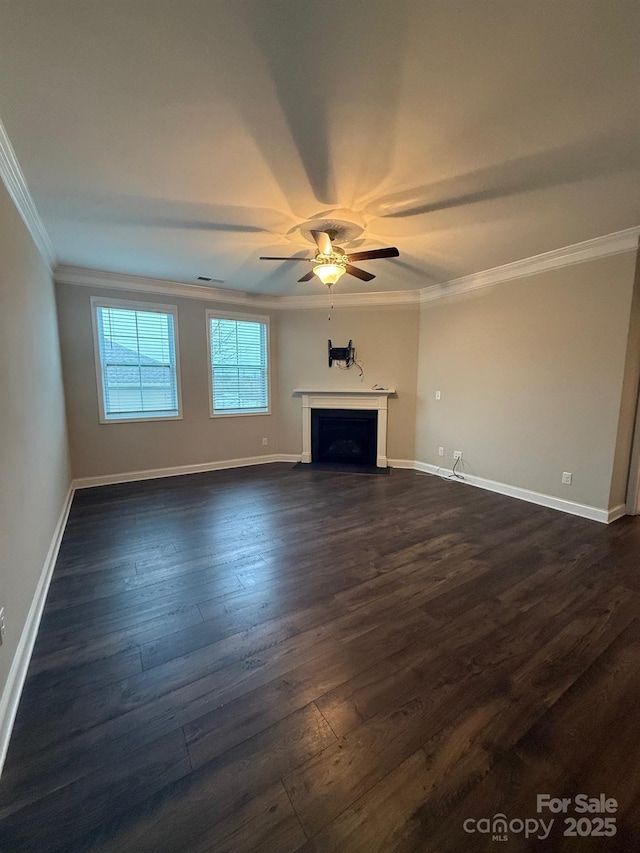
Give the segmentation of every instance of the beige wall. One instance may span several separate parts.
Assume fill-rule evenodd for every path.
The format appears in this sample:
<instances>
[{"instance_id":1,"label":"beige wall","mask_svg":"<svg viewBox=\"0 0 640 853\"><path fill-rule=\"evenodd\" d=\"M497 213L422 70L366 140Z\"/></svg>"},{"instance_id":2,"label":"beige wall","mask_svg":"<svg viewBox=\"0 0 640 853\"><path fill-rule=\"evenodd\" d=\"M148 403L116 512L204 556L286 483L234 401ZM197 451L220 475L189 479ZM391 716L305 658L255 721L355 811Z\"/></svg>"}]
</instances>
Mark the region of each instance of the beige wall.
<instances>
[{"instance_id":1,"label":"beige wall","mask_svg":"<svg viewBox=\"0 0 640 853\"><path fill-rule=\"evenodd\" d=\"M416 458L423 462L451 467L453 449L463 450L464 469L470 474L600 508L609 506L621 408L636 254L626 253L527 277L467 294L422 305L417 407ZM562 471L573 472L573 486L564 486L561 482ZM624 489L619 482L612 497L619 502ZM444 460L437 457L438 444L447 448ZM441 390L441 401L435 401L435 390ZM635 393L629 384L627 396Z\"/></svg>"},{"instance_id":2,"label":"beige wall","mask_svg":"<svg viewBox=\"0 0 640 853\"><path fill-rule=\"evenodd\" d=\"M0 692L4 688L70 483L56 313L52 279L4 187L0 181L0 580L0 605L6 609L6 637L0 652Z\"/></svg>"},{"instance_id":3,"label":"beige wall","mask_svg":"<svg viewBox=\"0 0 640 853\"><path fill-rule=\"evenodd\" d=\"M265 415L213 418L209 417L208 360L206 329L206 309L218 307L222 313L250 313L232 306L219 306L199 300L57 284L58 308L65 383L69 390L67 412L74 478L107 475L265 455L276 452L278 432L277 395L277 338L273 316L271 322L271 356L272 414ZM91 318L91 295L142 302L147 301L178 306L178 318L183 420L130 423L99 423L98 401ZM259 309L252 313L267 316L269 312ZM268 446L262 446L262 437L268 440Z\"/></svg>"},{"instance_id":4,"label":"beige wall","mask_svg":"<svg viewBox=\"0 0 640 853\"><path fill-rule=\"evenodd\" d=\"M285 453L301 453L301 398L292 396L293 389L302 387L335 389L368 388L375 384L397 388L397 397L389 398L388 455L390 459L414 459L415 407L419 321L419 309L417 305L355 308L336 307L329 322L327 310L285 310L278 312L280 404L280 450ZM346 346L351 338L364 371L362 382L356 367L346 371L335 365L328 367L327 350L328 338L336 346Z\"/></svg>"}]
</instances>

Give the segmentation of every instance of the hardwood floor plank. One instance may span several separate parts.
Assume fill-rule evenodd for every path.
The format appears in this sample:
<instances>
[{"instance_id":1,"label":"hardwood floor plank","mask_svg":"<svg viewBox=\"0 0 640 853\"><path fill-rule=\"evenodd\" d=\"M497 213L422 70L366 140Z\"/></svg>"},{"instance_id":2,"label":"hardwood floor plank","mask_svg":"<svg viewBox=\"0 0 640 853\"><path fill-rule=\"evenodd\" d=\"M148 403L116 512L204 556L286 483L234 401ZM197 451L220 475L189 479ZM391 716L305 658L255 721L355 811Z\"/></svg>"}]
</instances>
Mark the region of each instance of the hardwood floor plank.
<instances>
[{"instance_id":1,"label":"hardwood floor plank","mask_svg":"<svg viewBox=\"0 0 640 853\"><path fill-rule=\"evenodd\" d=\"M294 812L287 795L281 783L275 785L253 799L224 820L218 823L196 841L188 843L179 853L261 853L293 853L306 841L306 837Z\"/></svg>"},{"instance_id":2,"label":"hardwood floor plank","mask_svg":"<svg viewBox=\"0 0 640 853\"><path fill-rule=\"evenodd\" d=\"M142 672L142 664L139 646L135 645L124 650L87 663L78 663L67 655L66 666L30 673L24 685L21 701L25 707L31 703L41 703L44 697L63 693L76 696L117 682Z\"/></svg>"},{"instance_id":3,"label":"hardwood floor plank","mask_svg":"<svg viewBox=\"0 0 640 853\"><path fill-rule=\"evenodd\" d=\"M217 644L218 667L208 676L192 681L146 702L136 702L134 707L116 704L105 721L89 725L88 712L94 706L87 702L76 714L69 721L65 712L55 719L56 725L34 724L32 715L21 715L19 722L26 734L22 738L18 730L10 748L8 767L3 775L3 784L0 788L0 809L4 803L24 804L99 767L104 760L106 743L109 756L120 756L167 733L179 725L184 725L296 668L341 652L340 642L330 637L322 642L322 632L312 631L277 642L271 626L262 626ZM103 708L99 704L94 709L101 718L106 716ZM217 656L210 650L206 658ZM160 679L157 687L162 688L164 683ZM39 720L47 714L42 711ZM286 624L281 629L286 634Z\"/></svg>"},{"instance_id":4,"label":"hardwood floor plank","mask_svg":"<svg viewBox=\"0 0 640 853\"><path fill-rule=\"evenodd\" d=\"M486 666L474 668L463 662L455 676L455 663L442 658L436 664L447 669L447 679L436 669L412 699L394 684L390 694L398 693L399 701L406 703L372 717L341 739L339 743L285 778L284 782L305 831L312 836L342 811L346 790L350 799L356 799L442 729L453 725L457 715L463 718L470 704L473 709L471 723L480 726L483 742L490 742L493 736L503 749L509 747L572 683L578 673L588 666L632 619L638 603L628 601L624 591L619 590L609 607L598 608L591 616L574 619L541 648L525 655L522 664L516 668L507 656L490 668L490 678ZM490 758L482 747L478 773ZM540 694L534 699L531 694L532 682ZM510 671L508 686L503 679Z\"/></svg>"},{"instance_id":5,"label":"hardwood floor plank","mask_svg":"<svg viewBox=\"0 0 640 853\"><path fill-rule=\"evenodd\" d=\"M121 612L116 612L79 626L74 626L53 631L44 631L39 634L36 643L37 656L48 655L64 648L87 644L106 637L143 636L148 633L154 636L163 636L158 631L159 624L168 626L203 620L196 603L192 602L182 605L171 602L164 602L160 607L137 612L135 608L128 608Z\"/></svg>"},{"instance_id":6,"label":"hardwood floor plank","mask_svg":"<svg viewBox=\"0 0 640 853\"><path fill-rule=\"evenodd\" d=\"M309 841L300 846L299 853L377 853L381 851L397 850L405 834L413 834L415 822L419 820L421 806L429 794L429 776L426 756L423 750L419 749L402 762L356 802L342 812L322 830Z\"/></svg>"},{"instance_id":7,"label":"hardwood floor plank","mask_svg":"<svg viewBox=\"0 0 640 853\"><path fill-rule=\"evenodd\" d=\"M90 601L76 604L70 603L68 607L46 607L43 634L66 629L71 630L96 623L115 614L123 615L130 614L132 621L138 620L146 614L169 606L184 605L223 596L243 589L242 584L234 574L224 575L207 572L194 578L189 575L179 575L171 579L130 589L125 592L104 597L98 595Z\"/></svg>"},{"instance_id":8,"label":"hardwood floor plank","mask_svg":"<svg viewBox=\"0 0 640 853\"><path fill-rule=\"evenodd\" d=\"M323 627L297 634L278 643L269 630L265 630L265 640L261 643L258 634L239 634L117 683L108 685L95 695L65 696L53 697L47 705L36 706L32 703L26 707L20 726L27 726L33 731L29 741L20 740L24 756L113 719L119 727L126 715L167 696L180 696L180 703L191 702L206 695L208 703L229 701L310 658L321 655L336 646L337 641Z\"/></svg>"},{"instance_id":9,"label":"hardwood floor plank","mask_svg":"<svg viewBox=\"0 0 640 853\"><path fill-rule=\"evenodd\" d=\"M235 566L224 566L224 571L214 557L210 556L191 560L177 560L166 569L150 571L140 574L135 571L123 578L109 578L109 570L84 576L63 577L56 585L52 585L47 601L48 612L71 606L75 607L120 595L132 593L138 590L154 595L193 588L208 582L213 582L220 578L229 582L229 592L240 590L244 587L238 576L238 570L249 570L258 565L265 565L261 557L239 560Z\"/></svg>"},{"instance_id":10,"label":"hardwood floor plank","mask_svg":"<svg viewBox=\"0 0 640 853\"><path fill-rule=\"evenodd\" d=\"M537 818L536 799L537 793L548 793L552 796L573 798L578 793L596 796L603 792L619 801L615 816L619 831L611 842L601 838L563 838L564 815L548 813L544 818L554 817L554 825L546 843L547 848L560 851L583 850L635 850L639 839L636 806L640 792L640 780L636 766L638 735L637 720L625 712L635 707L640 686L640 622L636 619L611 644L566 692L519 740L512 753L499 755L492 769L477 786L473 787L444 820L428 820L426 810L408 835L405 849L447 853L459 850L464 840L465 849L477 851L493 849L490 838L466 836L462 829L462 820L507 811L525 818ZM509 843L510 849L530 850L530 843L514 836ZM575 814L572 807L566 814Z\"/></svg>"},{"instance_id":11,"label":"hardwood floor plank","mask_svg":"<svg viewBox=\"0 0 640 853\"><path fill-rule=\"evenodd\" d=\"M402 636L399 643L390 643L387 636L377 646L370 645L365 657L360 650L348 644L341 644L335 650L288 671L285 676L273 680L230 702L224 704L184 725L185 736L189 746L192 763L196 766L211 760L225 750L260 731L298 709L322 696L333 687L351 680L358 671L369 668L377 659L384 668L385 659L397 652L399 646L404 647L415 640L416 634L412 632ZM392 665L395 671L398 665L395 661Z\"/></svg>"},{"instance_id":12,"label":"hardwood floor plank","mask_svg":"<svg viewBox=\"0 0 640 853\"><path fill-rule=\"evenodd\" d=\"M98 661L110 656L161 638L203 621L196 603L176 610L172 610L133 626L128 626L111 632L101 633L74 644L64 640L59 636L59 641L52 650L50 643L37 640L30 666L30 674Z\"/></svg>"},{"instance_id":13,"label":"hardwood floor plank","mask_svg":"<svg viewBox=\"0 0 640 853\"><path fill-rule=\"evenodd\" d=\"M116 762L106 761L102 768L74 783L57 790L19 811L11 813L0 822L0 849L17 853L41 853L45 851L66 851L76 839L82 837L97 823L110 820L174 781L190 774L191 768L181 730L177 730L142 749L132 751L127 757Z\"/></svg>"},{"instance_id":14,"label":"hardwood floor plank","mask_svg":"<svg viewBox=\"0 0 640 853\"><path fill-rule=\"evenodd\" d=\"M566 664L548 648L539 656L534 682L542 691L536 702L523 700L525 688L508 685L505 703L499 694L490 695L423 747L426 758L425 771L402 796L408 799L419 796L420 788L427 791L423 803L402 829L402 843L388 849L407 851L417 849L440 851L493 849L490 839L467 838L462 829L462 822L467 817L483 816L511 810L514 816L531 816L531 799L526 814L514 804L515 796L522 786L513 779L513 754L508 752L538 719L544 719L558 696L569 696L573 688L566 680ZM480 780L501 765L509 776L500 778L501 801L497 802L482 794L466 796ZM601 653L605 654L625 635L625 631L612 641L605 616L602 633L595 636L589 659L598 662ZM551 645L570 657L572 644L566 642L570 632L565 632L565 637L555 637ZM532 660L528 659L515 672L522 678L522 684L531 677ZM543 688L549 678L557 683L557 691L551 694ZM369 813L369 793L357 805ZM584 717L591 716L591 703L582 704ZM550 780L538 781L539 791L546 791ZM543 767L548 770L549 754L545 745ZM472 808L472 802L480 803L484 811L482 815ZM565 780L574 776L568 764L564 768ZM340 830L329 827L326 834L330 839ZM560 728L564 737L572 728L568 725ZM445 816L453 810L457 819L445 820ZM575 741L566 751L575 756ZM375 799L380 795L372 790L371 797ZM455 810L451 808L458 803L465 803ZM626 603L619 599L621 607L626 608ZM591 671L587 663L586 675ZM523 775L528 777L529 767Z\"/></svg>"},{"instance_id":15,"label":"hardwood floor plank","mask_svg":"<svg viewBox=\"0 0 640 853\"><path fill-rule=\"evenodd\" d=\"M210 618L176 633L145 644L140 648L144 670L149 670L202 648L213 645L218 641L243 631L267 623L286 620L291 635L321 625L330 618L330 604L323 602L310 607L296 606L301 600L295 598L287 603L282 601L276 596L265 595L260 597L258 604L255 598L241 597L240 602L243 605L235 608L228 603L219 604L220 614L218 618ZM211 617L212 609L208 608L207 615Z\"/></svg>"},{"instance_id":16,"label":"hardwood floor plank","mask_svg":"<svg viewBox=\"0 0 640 853\"><path fill-rule=\"evenodd\" d=\"M314 705L310 705L225 753L214 761L199 768L187 777L166 787L157 795L119 819L109 821L96 831L95 850L101 853L121 853L125 849L140 853L155 853L160 849L177 850L197 842L204 834L276 783L283 775L335 741L335 735Z\"/></svg>"}]
</instances>

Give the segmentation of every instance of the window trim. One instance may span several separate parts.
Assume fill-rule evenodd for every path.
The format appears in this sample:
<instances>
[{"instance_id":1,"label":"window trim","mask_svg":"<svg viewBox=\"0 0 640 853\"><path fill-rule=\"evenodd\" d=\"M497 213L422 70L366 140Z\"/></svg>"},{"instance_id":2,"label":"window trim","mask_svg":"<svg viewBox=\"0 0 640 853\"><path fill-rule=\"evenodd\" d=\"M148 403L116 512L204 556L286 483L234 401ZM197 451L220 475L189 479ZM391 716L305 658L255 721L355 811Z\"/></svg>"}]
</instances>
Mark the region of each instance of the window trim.
<instances>
[{"instance_id":1,"label":"window trim","mask_svg":"<svg viewBox=\"0 0 640 853\"><path fill-rule=\"evenodd\" d=\"M99 424L110 424L135 423L159 421L175 421L183 419L179 343L178 314L177 305L163 304L151 302L97 297L90 296L93 337ZM107 417L105 410L105 392L104 388L97 318L97 308L119 308L125 310L137 310L155 313L171 314L173 319L177 403L178 411L176 415L153 416L149 417L138 416L134 417Z\"/></svg>"},{"instance_id":2,"label":"window trim","mask_svg":"<svg viewBox=\"0 0 640 853\"><path fill-rule=\"evenodd\" d=\"M253 417L258 416L268 416L272 415L271 398L271 347L270 320L269 316L227 312L210 309L206 309L206 327L208 374L209 418ZM210 318L264 323L266 327L267 379L267 411L258 411L214 413L213 405L213 369L211 351Z\"/></svg>"}]
</instances>

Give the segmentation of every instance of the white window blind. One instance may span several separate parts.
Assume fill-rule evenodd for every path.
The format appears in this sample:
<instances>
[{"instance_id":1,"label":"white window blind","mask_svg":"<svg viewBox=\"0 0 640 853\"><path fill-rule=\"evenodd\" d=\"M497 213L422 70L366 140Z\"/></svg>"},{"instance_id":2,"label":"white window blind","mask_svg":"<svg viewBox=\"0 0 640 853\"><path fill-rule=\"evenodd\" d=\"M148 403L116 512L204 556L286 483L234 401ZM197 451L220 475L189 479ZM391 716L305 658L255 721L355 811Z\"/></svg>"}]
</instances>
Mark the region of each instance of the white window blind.
<instances>
[{"instance_id":1,"label":"white window blind","mask_svg":"<svg viewBox=\"0 0 640 853\"><path fill-rule=\"evenodd\" d=\"M209 316L209 331L211 366L212 414L238 414L265 413L269 411L268 367L268 339L266 322Z\"/></svg>"},{"instance_id":2,"label":"white window blind","mask_svg":"<svg viewBox=\"0 0 640 853\"><path fill-rule=\"evenodd\" d=\"M176 334L174 313L170 311L150 310L102 305L94 306L99 356L99 372L102 388L102 413L104 420L140 419L180 417L176 356Z\"/></svg>"}]
</instances>

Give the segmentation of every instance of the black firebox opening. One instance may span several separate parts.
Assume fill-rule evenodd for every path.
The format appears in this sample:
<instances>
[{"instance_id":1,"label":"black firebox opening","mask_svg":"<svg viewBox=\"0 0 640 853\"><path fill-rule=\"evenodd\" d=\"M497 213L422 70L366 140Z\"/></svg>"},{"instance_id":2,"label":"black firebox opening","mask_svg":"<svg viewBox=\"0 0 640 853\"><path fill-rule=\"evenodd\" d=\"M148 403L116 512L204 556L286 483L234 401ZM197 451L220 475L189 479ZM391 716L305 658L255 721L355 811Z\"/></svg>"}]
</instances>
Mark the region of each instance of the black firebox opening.
<instances>
[{"instance_id":1,"label":"black firebox opening","mask_svg":"<svg viewBox=\"0 0 640 853\"><path fill-rule=\"evenodd\" d=\"M374 410L352 410L312 409L311 429L312 463L333 463L342 465L375 466L377 458L377 424L378 412Z\"/></svg>"}]
</instances>

